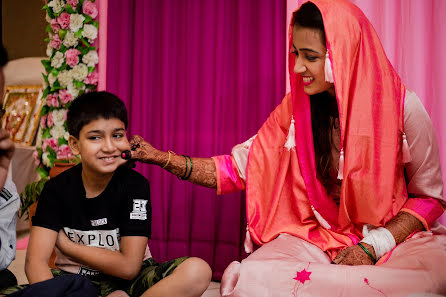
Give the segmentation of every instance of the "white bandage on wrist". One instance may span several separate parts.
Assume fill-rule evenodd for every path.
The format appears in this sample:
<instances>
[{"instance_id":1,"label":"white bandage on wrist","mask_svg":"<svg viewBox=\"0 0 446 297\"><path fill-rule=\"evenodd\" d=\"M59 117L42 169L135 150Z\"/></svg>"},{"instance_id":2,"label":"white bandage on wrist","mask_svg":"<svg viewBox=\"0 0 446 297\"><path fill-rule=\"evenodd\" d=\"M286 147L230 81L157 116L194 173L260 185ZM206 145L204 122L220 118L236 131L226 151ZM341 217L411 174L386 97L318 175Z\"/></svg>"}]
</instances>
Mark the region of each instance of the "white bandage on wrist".
<instances>
[{"instance_id":1,"label":"white bandage on wrist","mask_svg":"<svg viewBox=\"0 0 446 297\"><path fill-rule=\"evenodd\" d=\"M397 245L394 238L390 231L383 227L380 227L376 229L368 230L366 224L363 229L364 238L360 241L369 244L373 246L376 256L377 260L385 254L393 249Z\"/></svg>"}]
</instances>

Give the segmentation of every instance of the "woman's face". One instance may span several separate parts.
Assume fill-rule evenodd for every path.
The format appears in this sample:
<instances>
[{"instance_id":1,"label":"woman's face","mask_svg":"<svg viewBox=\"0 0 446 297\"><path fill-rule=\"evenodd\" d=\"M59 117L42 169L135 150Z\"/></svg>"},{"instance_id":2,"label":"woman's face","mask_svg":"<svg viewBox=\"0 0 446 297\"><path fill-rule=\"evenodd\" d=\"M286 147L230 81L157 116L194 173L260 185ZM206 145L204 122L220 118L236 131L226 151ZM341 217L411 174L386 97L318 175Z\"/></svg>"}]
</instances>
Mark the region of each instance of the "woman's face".
<instances>
[{"instance_id":1,"label":"woman's face","mask_svg":"<svg viewBox=\"0 0 446 297\"><path fill-rule=\"evenodd\" d=\"M308 95L312 95L327 91L330 95L335 96L334 84L325 81L325 76L324 67L325 63L326 47L322 40L322 36L320 31L316 29L305 28L298 26L293 26L293 43L291 51L295 54L295 61L294 72L301 75L303 80L304 90Z\"/></svg>"}]
</instances>

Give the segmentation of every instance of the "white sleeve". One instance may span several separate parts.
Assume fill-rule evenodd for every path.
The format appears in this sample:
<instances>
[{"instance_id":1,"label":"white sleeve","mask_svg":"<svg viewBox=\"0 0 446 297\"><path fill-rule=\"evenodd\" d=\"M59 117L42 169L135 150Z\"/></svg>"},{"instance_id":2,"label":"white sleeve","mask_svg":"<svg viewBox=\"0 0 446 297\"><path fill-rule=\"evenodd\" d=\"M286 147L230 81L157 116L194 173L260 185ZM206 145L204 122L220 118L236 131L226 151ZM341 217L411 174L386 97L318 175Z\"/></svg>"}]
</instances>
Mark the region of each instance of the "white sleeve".
<instances>
[{"instance_id":1,"label":"white sleeve","mask_svg":"<svg viewBox=\"0 0 446 297\"><path fill-rule=\"evenodd\" d=\"M6 269L15 258L16 244L16 228L17 218L16 214L20 206L20 199L15 185L10 178L7 178L4 186L0 193L0 245L1 243L0 252L0 270Z\"/></svg>"},{"instance_id":2,"label":"white sleeve","mask_svg":"<svg viewBox=\"0 0 446 297\"><path fill-rule=\"evenodd\" d=\"M240 178L242 178L245 182L246 180L246 173L249 151L253 141L257 135L257 134L252 137L246 141L233 147L231 154L234 159L237 166L238 171Z\"/></svg>"},{"instance_id":3,"label":"white sleeve","mask_svg":"<svg viewBox=\"0 0 446 297\"><path fill-rule=\"evenodd\" d=\"M412 160L405 165L406 172L408 179L408 192L416 196L425 196L439 199L443 199L443 184L438 146L431 120L419 98L413 91L406 90L404 106L404 128L406 135Z\"/></svg>"}]
</instances>

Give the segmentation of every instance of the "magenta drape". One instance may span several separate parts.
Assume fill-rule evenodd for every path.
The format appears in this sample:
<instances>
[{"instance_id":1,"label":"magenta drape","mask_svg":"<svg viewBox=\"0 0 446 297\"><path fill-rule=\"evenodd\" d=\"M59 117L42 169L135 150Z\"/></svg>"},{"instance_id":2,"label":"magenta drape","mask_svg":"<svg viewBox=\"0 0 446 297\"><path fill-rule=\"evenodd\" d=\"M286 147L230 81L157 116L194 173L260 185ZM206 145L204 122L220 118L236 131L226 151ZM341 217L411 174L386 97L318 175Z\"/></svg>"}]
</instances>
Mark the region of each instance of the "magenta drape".
<instances>
[{"instance_id":1,"label":"magenta drape","mask_svg":"<svg viewBox=\"0 0 446 297\"><path fill-rule=\"evenodd\" d=\"M388 58L408 89L415 91L423 103L433 122L439 146L443 172L443 180L446 185L446 100L446 85L444 81L446 74L446 24L444 20L446 12L446 0L352 0L364 13L372 23L380 38ZM287 0L287 18L289 23L292 12L302 3L307 0ZM438 220L446 225L446 213ZM290 85L286 82L288 90Z\"/></svg>"},{"instance_id":2,"label":"magenta drape","mask_svg":"<svg viewBox=\"0 0 446 297\"><path fill-rule=\"evenodd\" d=\"M285 62L286 0L185 0L181 1L135 0L130 1L110 0L108 4L107 43L107 90L117 94L125 101L130 114L129 134L140 134L157 148L197 157L209 157L221 154L229 154L233 146L251 137L258 129L285 94ZM149 165L138 165L136 169L147 177L151 184L153 214L152 237L149 243L153 255L159 262L186 255L202 257L210 264L214 272L214 279L219 279L225 267L233 260L239 260L244 256L242 250L245 220L245 202L244 193L216 197L216 190L203 188L177 179L158 167Z\"/></svg>"}]
</instances>

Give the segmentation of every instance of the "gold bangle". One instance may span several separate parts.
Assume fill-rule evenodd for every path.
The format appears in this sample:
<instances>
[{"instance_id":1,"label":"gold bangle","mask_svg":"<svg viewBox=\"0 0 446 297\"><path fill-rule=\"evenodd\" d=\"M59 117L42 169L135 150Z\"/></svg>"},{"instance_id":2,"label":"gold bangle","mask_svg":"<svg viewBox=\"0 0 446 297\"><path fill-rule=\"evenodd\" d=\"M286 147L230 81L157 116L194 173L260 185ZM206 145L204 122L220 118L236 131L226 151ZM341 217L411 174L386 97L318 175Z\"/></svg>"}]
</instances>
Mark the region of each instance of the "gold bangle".
<instances>
[{"instance_id":1,"label":"gold bangle","mask_svg":"<svg viewBox=\"0 0 446 297\"><path fill-rule=\"evenodd\" d=\"M175 153L169 150L168 153L168 159L165 165L162 167L163 169L167 167L170 162L171 158L171 154L175 155Z\"/></svg>"}]
</instances>

